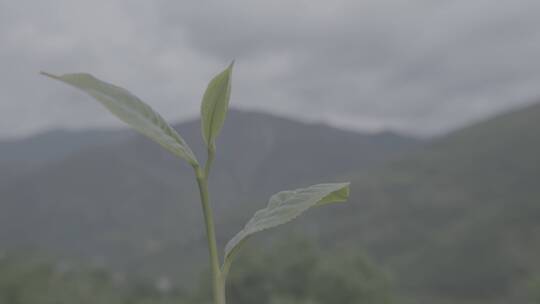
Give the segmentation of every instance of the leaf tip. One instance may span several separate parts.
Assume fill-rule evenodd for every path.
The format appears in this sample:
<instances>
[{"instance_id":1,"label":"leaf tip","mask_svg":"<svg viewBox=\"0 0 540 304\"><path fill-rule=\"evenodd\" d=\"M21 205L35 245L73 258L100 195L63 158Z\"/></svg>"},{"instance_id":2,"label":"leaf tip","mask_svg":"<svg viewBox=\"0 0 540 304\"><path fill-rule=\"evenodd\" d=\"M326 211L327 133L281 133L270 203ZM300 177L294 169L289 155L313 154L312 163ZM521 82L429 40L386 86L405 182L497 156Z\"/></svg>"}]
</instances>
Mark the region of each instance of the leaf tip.
<instances>
[{"instance_id":1,"label":"leaf tip","mask_svg":"<svg viewBox=\"0 0 540 304\"><path fill-rule=\"evenodd\" d=\"M343 183L345 184L345 194L347 200L350 196L350 188L351 182L347 182Z\"/></svg>"},{"instance_id":2,"label":"leaf tip","mask_svg":"<svg viewBox=\"0 0 540 304\"><path fill-rule=\"evenodd\" d=\"M351 183L349 180L348 182L344 182L342 183L343 187L342 186L343 192L343 197L346 201L349 198L350 194L350 187Z\"/></svg>"},{"instance_id":3,"label":"leaf tip","mask_svg":"<svg viewBox=\"0 0 540 304\"><path fill-rule=\"evenodd\" d=\"M53 74L43 71L40 71L39 74L45 76L52 78L57 79L60 77Z\"/></svg>"}]
</instances>

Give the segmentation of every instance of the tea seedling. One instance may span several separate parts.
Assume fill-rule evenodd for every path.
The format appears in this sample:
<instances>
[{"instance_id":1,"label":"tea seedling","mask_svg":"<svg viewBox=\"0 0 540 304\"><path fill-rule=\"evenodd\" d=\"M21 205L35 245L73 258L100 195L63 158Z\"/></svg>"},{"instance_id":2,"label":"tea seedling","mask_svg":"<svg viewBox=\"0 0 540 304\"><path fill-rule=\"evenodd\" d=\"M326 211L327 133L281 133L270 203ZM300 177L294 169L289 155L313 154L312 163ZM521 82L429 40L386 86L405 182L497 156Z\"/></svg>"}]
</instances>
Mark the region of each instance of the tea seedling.
<instances>
[{"instance_id":1,"label":"tea seedling","mask_svg":"<svg viewBox=\"0 0 540 304\"><path fill-rule=\"evenodd\" d=\"M155 111L148 105L125 89L102 81L89 74L79 73L58 76L43 72L42 74L70 85L85 92L97 100L113 114L139 132L157 143L174 155L187 161L193 168L199 189L202 207L205 221L212 276L212 285L214 304L225 304L225 284L233 259L243 243L255 233L289 222L310 208L332 203L345 201L349 195L349 183L330 183L314 185L306 188L279 192L271 197L266 208L257 211L241 231L236 234L226 245L222 263L218 255L213 215L209 197L208 184L208 179L216 151L215 141L218 136L226 118L231 91L231 78L233 63L211 80L203 96L201 108L201 123L202 135L207 148L207 159L203 168L191 149L181 136Z\"/></svg>"}]
</instances>

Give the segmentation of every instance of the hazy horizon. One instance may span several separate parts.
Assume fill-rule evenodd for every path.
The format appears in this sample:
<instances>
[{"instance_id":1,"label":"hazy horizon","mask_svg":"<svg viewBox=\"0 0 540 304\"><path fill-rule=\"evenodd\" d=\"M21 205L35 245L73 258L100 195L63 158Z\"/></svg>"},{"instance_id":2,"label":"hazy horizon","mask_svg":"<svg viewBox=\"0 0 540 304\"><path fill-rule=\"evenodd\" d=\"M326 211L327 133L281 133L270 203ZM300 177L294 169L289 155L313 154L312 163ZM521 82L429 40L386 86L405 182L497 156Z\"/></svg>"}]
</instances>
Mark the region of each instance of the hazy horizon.
<instances>
[{"instance_id":1,"label":"hazy horizon","mask_svg":"<svg viewBox=\"0 0 540 304\"><path fill-rule=\"evenodd\" d=\"M341 130L353 132L360 134L377 134L389 132L402 136L419 139L429 139L444 136L457 130L471 126L496 117L502 115L510 113L535 104L540 104L539 100L531 103L521 104L509 109L487 115L478 119L466 122L461 125L456 126L443 132L435 134L417 134L389 127L374 130L350 127L332 123L334 122L318 119L308 119L300 117L294 117L294 114L288 115L262 110L253 110L240 108L231 106L230 111L238 112L246 114L261 114L289 120L300 123L318 125L322 125ZM55 126L26 134L0 137L0 143L7 143L20 140L30 139L34 137L46 134L50 132L84 132L101 131L105 132L114 131L131 131L130 127L124 124L116 125L92 126L75 127L65 126ZM175 126L196 121L198 121L200 117L190 117L172 122L170 123Z\"/></svg>"}]
</instances>

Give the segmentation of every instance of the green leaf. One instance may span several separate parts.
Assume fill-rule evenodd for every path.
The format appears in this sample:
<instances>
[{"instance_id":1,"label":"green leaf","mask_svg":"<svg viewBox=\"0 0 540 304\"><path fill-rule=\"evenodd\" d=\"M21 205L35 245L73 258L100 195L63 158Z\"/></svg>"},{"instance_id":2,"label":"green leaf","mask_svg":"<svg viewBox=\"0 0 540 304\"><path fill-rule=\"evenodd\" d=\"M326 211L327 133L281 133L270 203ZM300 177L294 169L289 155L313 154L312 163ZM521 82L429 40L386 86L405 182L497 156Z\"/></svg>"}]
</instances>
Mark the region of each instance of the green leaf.
<instances>
[{"instance_id":1,"label":"green leaf","mask_svg":"<svg viewBox=\"0 0 540 304\"><path fill-rule=\"evenodd\" d=\"M201 119L203 139L208 147L213 149L215 144L215 140L219 134L226 117L230 97L231 87L231 76L234 60L227 68L211 80L204 94L201 106Z\"/></svg>"},{"instance_id":2,"label":"green leaf","mask_svg":"<svg viewBox=\"0 0 540 304\"><path fill-rule=\"evenodd\" d=\"M41 74L68 84L85 92L94 98L102 104L113 114L136 130L159 144L173 154L188 161L192 165L199 165L192 151L179 134L156 112L153 109L131 93L124 89L102 81L89 74L82 73L72 74L66 74L58 76L43 72Z\"/></svg>"},{"instance_id":3,"label":"green leaf","mask_svg":"<svg viewBox=\"0 0 540 304\"><path fill-rule=\"evenodd\" d=\"M267 207L256 212L255 214L240 232L233 237L227 244L225 250L225 265L229 264L233 254L236 250L247 238L255 233L284 224L296 218L311 207L324 205L337 202L342 202L347 200L349 196L349 187L350 183L330 183L328 184L320 184L311 186L306 188L289 191L283 191L273 195L270 199Z\"/></svg>"}]
</instances>

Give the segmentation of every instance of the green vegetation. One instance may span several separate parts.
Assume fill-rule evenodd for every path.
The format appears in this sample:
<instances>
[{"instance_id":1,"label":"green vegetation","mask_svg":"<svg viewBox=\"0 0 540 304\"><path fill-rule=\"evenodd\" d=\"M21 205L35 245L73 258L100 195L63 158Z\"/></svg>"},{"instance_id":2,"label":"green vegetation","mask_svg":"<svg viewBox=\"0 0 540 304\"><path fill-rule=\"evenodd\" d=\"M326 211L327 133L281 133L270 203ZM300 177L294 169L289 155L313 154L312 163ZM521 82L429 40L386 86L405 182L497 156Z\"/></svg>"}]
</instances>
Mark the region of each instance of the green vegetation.
<instances>
[{"instance_id":1,"label":"green vegetation","mask_svg":"<svg viewBox=\"0 0 540 304\"><path fill-rule=\"evenodd\" d=\"M391 295L392 291L388 274L382 271L364 254L358 254L351 251L337 251L331 254L322 253L313 243L297 239L293 241L282 242L278 245L241 254L242 262L232 269L229 279L229 302L240 304L281 304L285 303L298 304L331 304L337 302L347 304L365 303L382 304L393 303ZM192 291L186 292L174 286L163 290L153 282L145 281L134 281L119 274L112 274L100 269L87 268L64 263L56 264L51 261L28 256L23 258L6 257L0 261L0 304L28 304L41 303L50 304L93 303L116 304L170 304L203 304L212 302L211 289L208 283L210 273L201 276L200 285Z\"/></svg>"},{"instance_id":2,"label":"green vegetation","mask_svg":"<svg viewBox=\"0 0 540 304\"><path fill-rule=\"evenodd\" d=\"M364 303L382 304L391 302L391 287L389 275L377 267L366 255L355 250L344 250L328 252L322 251L312 243L302 239L294 239L269 246L261 246L242 255L242 262L230 273L229 296L231 302L241 304L258 303L262 304L285 303L318 303L322 304L339 303L347 304ZM203 302L208 299L203 296L196 300Z\"/></svg>"},{"instance_id":3,"label":"green vegetation","mask_svg":"<svg viewBox=\"0 0 540 304\"><path fill-rule=\"evenodd\" d=\"M243 229L227 243L222 264L220 260L217 245L213 211L210 202L208 184L211 168L215 158L216 148L215 141L223 126L228 109L231 87L231 78L233 62L229 67L212 79L203 97L201 108L201 127L203 138L207 148L207 161L202 168L192 150L178 133L156 112L146 104L126 90L99 80L88 74L68 74L57 76L47 73L42 74L70 85L83 91L96 99L113 114L139 132L157 143L174 155L187 161L193 168L200 193L200 197L206 228L211 272L212 292L214 304L226 304L226 280L233 260L238 253L242 244L255 233L284 224L296 218L311 207L346 201L349 195L349 183L320 184L301 189L279 192L271 197L267 207L256 212Z\"/></svg>"},{"instance_id":4,"label":"green vegetation","mask_svg":"<svg viewBox=\"0 0 540 304\"><path fill-rule=\"evenodd\" d=\"M531 303L538 304L540 303L540 276L532 279L529 284L529 290Z\"/></svg>"},{"instance_id":5,"label":"green vegetation","mask_svg":"<svg viewBox=\"0 0 540 304\"><path fill-rule=\"evenodd\" d=\"M47 261L33 257L4 257L0 262L0 304L19 304L42 303L47 304L92 303L127 303L122 300L128 297L127 292L123 286L114 284L113 279L108 273L100 270L93 270L71 269L65 265L54 265Z\"/></svg>"}]
</instances>

